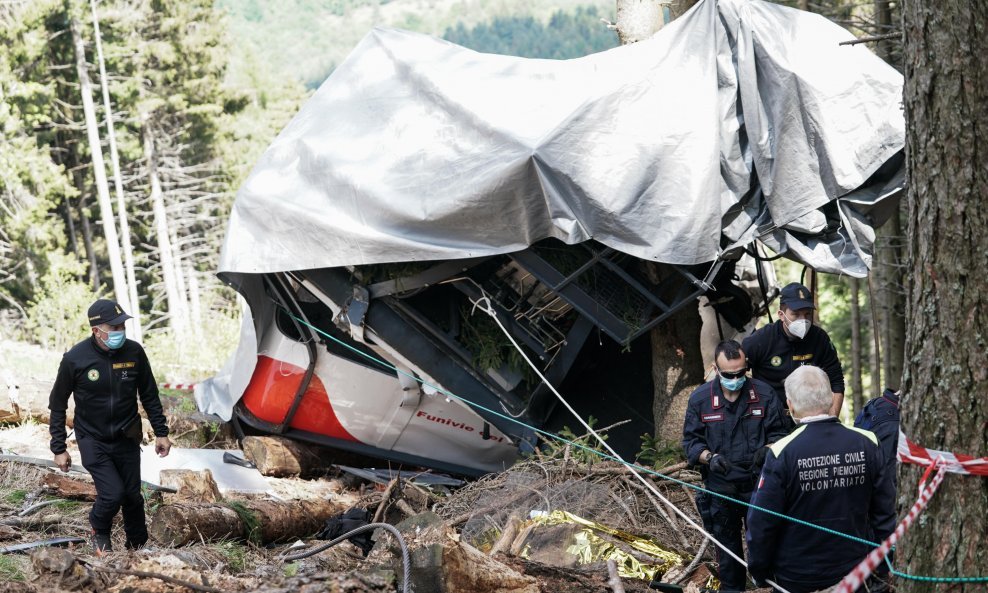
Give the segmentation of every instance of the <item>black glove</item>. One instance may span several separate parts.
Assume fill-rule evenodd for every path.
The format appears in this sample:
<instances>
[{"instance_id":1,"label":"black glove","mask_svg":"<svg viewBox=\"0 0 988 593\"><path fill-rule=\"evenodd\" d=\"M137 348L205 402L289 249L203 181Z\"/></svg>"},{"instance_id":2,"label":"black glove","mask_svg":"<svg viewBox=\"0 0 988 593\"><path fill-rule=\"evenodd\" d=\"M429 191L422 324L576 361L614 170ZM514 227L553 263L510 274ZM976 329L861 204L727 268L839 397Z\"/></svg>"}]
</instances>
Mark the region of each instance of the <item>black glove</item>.
<instances>
[{"instance_id":1,"label":"black glove","mask_svg":"<svg viewBox=\"0 0 988 593\"><path fill-rule=\"evenodd\" d=\"M730 470L732 466L728 459L719 454L715 454L710 459L708 463L711 470L712 471L719 474L726 475Z\"/></svg>"},{"instance_id":2,"label":"black glove","mask_svg":"<svg viewBox=\"0 0 988 593\"><path fill-rule=\"evenodd\" d=\"M769 586L765 579L768 577L760 578L756 577L753 575L751 575L751 579L753 584L756 588L764 588Z\"/></svg>"},{"instance_id":3,"label":"black glove","mask_svg":"<svg viewBox=\"0 0 988 593\"><path fill-rule=\"evenodd\" d=\"M759 472L764 464L765 460L768 450L768 446L763 446L755 451L752 464L752 468L755 473Z\"/></svg>"}]
</instances>

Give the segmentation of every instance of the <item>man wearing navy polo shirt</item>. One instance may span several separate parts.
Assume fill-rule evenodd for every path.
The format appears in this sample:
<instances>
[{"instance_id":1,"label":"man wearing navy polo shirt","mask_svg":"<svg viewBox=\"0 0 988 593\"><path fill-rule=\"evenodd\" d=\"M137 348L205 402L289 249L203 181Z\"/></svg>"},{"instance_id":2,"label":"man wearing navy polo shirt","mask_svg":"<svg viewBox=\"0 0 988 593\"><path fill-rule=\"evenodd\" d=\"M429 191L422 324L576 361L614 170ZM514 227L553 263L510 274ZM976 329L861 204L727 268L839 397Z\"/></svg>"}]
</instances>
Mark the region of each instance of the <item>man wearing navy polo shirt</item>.
<instances>
[{"instance_id":1,"label":"man wearing navy polo shirt","mask_svg":"<svg viewBox=\"0 0 988 593\"><path fill-rule=\"evenodd\" d=\"M791 283L782 288L777 321L758 330L744 340L743 346L753 377L766 382L780 395L784 394L783 382L796 369L807 364L823 369L829 379L832 395L832 402L829 411L832 416L839 416L843 402L845 385L842 367L835 348L827 332L812 323L814 306L812 293L803 284Z\"/></svg>"}]
</instances>

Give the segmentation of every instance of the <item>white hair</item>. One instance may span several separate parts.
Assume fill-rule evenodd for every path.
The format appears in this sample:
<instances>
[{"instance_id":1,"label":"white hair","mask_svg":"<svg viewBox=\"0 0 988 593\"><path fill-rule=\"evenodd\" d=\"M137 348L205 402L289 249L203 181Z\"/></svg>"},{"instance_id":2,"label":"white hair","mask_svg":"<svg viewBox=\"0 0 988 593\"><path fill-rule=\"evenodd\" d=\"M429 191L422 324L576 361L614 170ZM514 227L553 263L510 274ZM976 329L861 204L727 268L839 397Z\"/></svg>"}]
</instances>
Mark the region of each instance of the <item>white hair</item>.
<instances>
[{"instance_id":1,"label":"white hair","mask_svg":"<svg viewBox=\"0 0 988 593\"><path fill-rule=\"evenodd\" d=\"M829 378L823 370L814 366L805 365L799 367L786 378L784 384L785 391L794 415L798 417L810 416L828 413L833 402L833 398Z\"/></svg>"}]
</instances>

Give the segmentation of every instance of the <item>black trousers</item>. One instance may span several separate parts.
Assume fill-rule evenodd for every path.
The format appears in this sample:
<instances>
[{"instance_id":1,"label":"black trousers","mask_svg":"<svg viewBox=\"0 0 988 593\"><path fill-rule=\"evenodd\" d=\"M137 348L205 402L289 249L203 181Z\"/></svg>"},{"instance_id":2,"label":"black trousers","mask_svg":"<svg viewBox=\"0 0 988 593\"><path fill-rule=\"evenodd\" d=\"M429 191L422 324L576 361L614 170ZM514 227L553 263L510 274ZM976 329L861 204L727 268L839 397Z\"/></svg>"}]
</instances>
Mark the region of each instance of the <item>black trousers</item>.
<instances>
[{"instance_id":1,"label":"black trousers","mask_svg":"<svg viewBox=\"0 0 988 593\"><path fill-rule=\"evenodd\" d=\"M90 513L90 522L95 532L109 534L114 517L122 509L125 534L128 547L141 547L148 541L148 535L140 477L140 447L135 441L125 438L109 441L102 441L80 434L77 439L83 465L93 477L97 494L96 500Z\"/></svg>"},{"instance_id":2,"label":"black trousers","mask_svg":"<svg viewBox=\"0 0 988 593\"><path fill-rule=\"evenodd\" d=\"M720 542L739 557L744 558L742 542L742 525L746 523L747 507L704 492L697 492L696 497L697 506L703 520L704 528ZM745 567L717 546L718 576L721 584L720 591L745 591L747 576ZM729 493L732 498L750 502L752 491Z\"/></svg>"}]
</instances>

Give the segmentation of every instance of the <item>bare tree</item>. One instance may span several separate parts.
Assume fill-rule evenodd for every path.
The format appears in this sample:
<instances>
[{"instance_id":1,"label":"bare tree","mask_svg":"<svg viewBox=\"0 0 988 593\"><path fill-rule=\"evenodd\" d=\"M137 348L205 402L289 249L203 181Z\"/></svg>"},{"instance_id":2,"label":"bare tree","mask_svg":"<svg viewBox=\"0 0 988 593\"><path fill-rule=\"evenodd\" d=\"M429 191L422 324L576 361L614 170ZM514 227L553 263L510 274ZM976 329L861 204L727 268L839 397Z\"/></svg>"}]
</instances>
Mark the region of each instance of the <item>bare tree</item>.
<instances>
[{"instance_id":1,"label":"bare tree","mask_svg":"<svg viewBox=\"0 0 988 593\"><path fill-rule=\"evenodd\" d=\"M76 57L76 67L83 104L88 141L90 146L94 177L101 214L103 227L112 274L114 293L117 302L126 310L132 310L121 258L119 243L108 186L92 95L91 83L88 75L84 44L80 32L80 22L73 16L70 20L70 26Z\"/></svg>"},{"instance_id":2,"label":"bare tree","mask_svg":"<svg viewBox=\"0 0 988 593\"><path fill-rule=\"evenodd\" d=\"M139 301L136 282L132 245L128 221L128 217L113 123L113 113L109 90L109 80L106 74L99 23L96 6L96 0L90 0L96 51L100 77L111 163L113 174L118 217L120 225L120 236L122 241L128 291L129 303L125 308L133 317L128 323L131 327L131 337L139 342L142 338L142 328Z\"/></svg>"},{"instance_id":3,"label":"bare tree","mask_svg":"<svg viewBox=\"0 0 988 593\"><path fill-rule=\"evenodd\" d=\"M932 6L928 1L910 0L903 4L907 176L909 180L908 214L907 365L904 374L903 422L905 434L925 447L976 455L988 455L988 365L984 354L988 332L988 212L983 203L988 191L988 174L982 153L988 138L988 38L988 11L982 0L957 0ZM909 573L935 576L983 575L988 562L988 529L984 516L988 483L979 477L949 476L921 518L901 542L898 553ZM904 465L900 467L901 503L911 503L922 470ZM896 588L905 593L931 590L928 583L902 580Z\"/></svg>"},{"instance_id":4,"label":"bare tree","mask_svg":"<svg viewBox=\"0 0 988 593\"><path fill-rule=\"evenodd\" d=\"M147 115L142 115L142 125L144 156L146 160L157 245L162 277L164 282L169 316L169 324L177 333L182 334L186 328L186 319L179 313L185 309L182 303L183 297L179 290L179 284L175 274L175 267L169 222L165 205L165 200L158 169L158 158L151 121Z\"/></svg>"}]
</instances>

